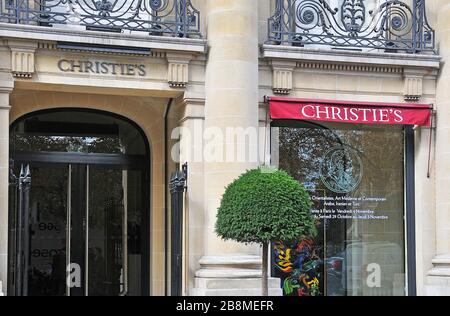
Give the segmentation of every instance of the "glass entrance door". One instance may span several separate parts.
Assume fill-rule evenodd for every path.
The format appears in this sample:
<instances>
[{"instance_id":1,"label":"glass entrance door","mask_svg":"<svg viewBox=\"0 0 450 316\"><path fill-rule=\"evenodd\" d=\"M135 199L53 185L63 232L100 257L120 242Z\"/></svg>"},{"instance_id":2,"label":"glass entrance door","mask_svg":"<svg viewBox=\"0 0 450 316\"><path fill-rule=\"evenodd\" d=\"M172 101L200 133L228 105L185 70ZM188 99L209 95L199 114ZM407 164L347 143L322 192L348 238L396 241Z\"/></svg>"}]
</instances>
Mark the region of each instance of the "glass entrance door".
<instances>
[{"instance_id":1,"label":"glass entrance door","mask_svg":"<svg viewBox=\"0 0 450 316\"><path fill-rule=\"evenodd\" d=\"M142 243L140 230L142 219L139 211L142 207L141 203L135 198L142 179L140 172L135 170L129 170L113 169L96 166L89 166L87 173L88 198L87 203L86 244L86 273L87 295L106 295L110 296L125 295L139 295L141 286L141 273L143 258L141 248Z\"/></svg>"},{"instance_id":2,"label":"glass entrance door","mask_svg":"<svg viewBox=\"0 0 450 316\"><path fill-rule=\"evenodd\" d=\"M29 166L31 179L27 178L26 192L14 183L10 188L12 198L17 191L24 193L26 203L11 203L10 216L10 264L9 293L17 295L47 295L51 296L72 295L148 295L150 280L150 232L149 166L150 154L147 139L138 126L124 118L105 112L76 109L64 109L32 113L14 122L10 132L10 157L14 164L16 177L20 172L21 166Z\"/></svg>"},{"instance_id":3,"label":"glass entrance door","mask_svg":"<svg viewBox=\"0 0 450 316\"><path fill-rule=\"evenodd\" d=\"M33 166L33 187L30 191L29 218L29 229L25 228L26 234L23 252L25 259L23 264L25 272L22 283L23 295L37 295L54 296L65 295L66 291L65 281L66 277L66 255L67 245L69 241L67 231L67 217L69 186L69 174L67 166Z\"/></svg>"},{"instance_id":4,"label":"glass entrance door","mask_svg":"<svg viewBox=\"0 0 450 316\"><path fill-rule=\"evenodd\" d=\"M14 173L17 178L22 166L29 166L30 180L27 173L26 191L19 185L10 185L11 197L15 197L18 189L21 199L24 195L26 203L10 203L10 267L9 290L17 295L75 296L88 295L105 296L128 295L149 295L150 273L150 232L149 167L150 155L148 143L142 130L127 119L104 112L74 109L61 109L33 113L18 120L11 126L10 139L10 158L15 164Z\"/></svg>"},{"instance_id":5,"label":"glass entrance door","mask_svg":"<svg viewBox=\"0 0 450 316\"><path fill-rule=\"evenodd\" d=\"M140 279L142 263L141 232L142 220L141 216L142 202L137 191L141 186L142 177L139 171L106 166L94 166L83 164L51 165L31 163L31 181L29 214L25 214L29 223L23 250L24 260L20 260L24 274L21 286L23 295L41 296L82 295L141 295Z\"/></svg>"},{"instance_id":6,"label":"glass entrance door","mask_svg":"<svg viewBox=\"0 0 450 316\"><path fill-rule=\"evenodd\" d=\"M141 295L143 291L143 284L141 284L142 268L146 263L143 255L142 224L142 171L109 165L67 164L46 164L30 162L31 183L28 214L26 214L25 241L23 249L23 259L19 259L23 275L20 286L23 295L42 296L62 296L67 295L76 296L89 295L98 296Z\"/></svg>"}]
</instances>

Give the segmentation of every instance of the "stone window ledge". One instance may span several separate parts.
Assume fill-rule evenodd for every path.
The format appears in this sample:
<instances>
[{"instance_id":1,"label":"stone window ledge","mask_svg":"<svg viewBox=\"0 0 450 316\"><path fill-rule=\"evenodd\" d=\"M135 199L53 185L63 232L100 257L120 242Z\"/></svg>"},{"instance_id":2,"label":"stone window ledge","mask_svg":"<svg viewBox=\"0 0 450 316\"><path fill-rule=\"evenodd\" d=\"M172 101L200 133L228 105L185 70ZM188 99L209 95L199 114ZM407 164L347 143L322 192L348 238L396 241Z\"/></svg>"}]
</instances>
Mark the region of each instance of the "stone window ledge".
<instances>
[{"instance_id":1,"label":"stone window ledge","mask_svg":"<svg viewBox=\"0 0 450 316\"><path fill-rule=\"evenodd\" d=\"M206 40L202 39L195 39L160 36L112 33L96 31L79 30L75 29L26 25L4 23L0 23L0 38L9 39L19 39L39 41L55 41L88 44L116 46L131 47L138 47L142 48L197 53L202 54L206 52Z\"/></svg>"}]
</instances>

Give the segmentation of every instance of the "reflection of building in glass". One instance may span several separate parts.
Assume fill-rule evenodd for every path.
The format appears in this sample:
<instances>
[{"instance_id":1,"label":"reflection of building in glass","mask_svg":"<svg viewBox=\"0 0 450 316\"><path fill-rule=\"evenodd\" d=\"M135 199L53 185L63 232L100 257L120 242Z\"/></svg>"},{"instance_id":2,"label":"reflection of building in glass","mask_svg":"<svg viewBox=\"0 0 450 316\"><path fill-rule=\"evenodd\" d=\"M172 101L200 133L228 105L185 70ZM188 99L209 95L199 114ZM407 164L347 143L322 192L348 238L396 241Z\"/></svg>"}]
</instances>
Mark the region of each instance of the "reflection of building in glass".
<instances>
[{"instance_id":1,"label":"reflection of building in glass","mask_svg":"<svg viewBox=\"0 0 450 316\"><path fill-rule=\"evenodd\" d=\"M389 156L389 152L398 157L403 145L402 132L401 128L374 128L360 126L354 129L348 129L341 125L330 128L326 124L322 126L299 127L279 127L280 167L293 174L297 173L299 182L313 182L315 190L309 192L316 204L314 208L321 212L322 218L318 220L319 235L310 247L317 253L322 253L317 264L321 266L321 272L314 274L323 288L319 295L394 295L404 295L404 284L398 281L405 278L404 260L403 193L397 186L397 181L389 181L393 169L403 170L403 160L385 160L384 157ZM301 265L295 265L293 260L292 271L280 269L280 262L275 259L275 274L282 277L284 283L301 284L305 268ZM367 286L366 280L368 276L367 267L371 264L378 264L382 271L380 288L373 289ZM387 147L372 148L372 144L382 140ZM293 259L298 254L294 246L290 251ZM386 220L379 219L381 215L390 214ZM296 292L302 295L312 295L308 292ZM279 259L278 251L277 247L274 256ZM314 168L320 172L309 172ZM291 155L295 152L301 152L296 156ZM292 294L287 285L288 294ZM366 174L362 175L363 166ZM310 148L302 144L310 144ZM310 153L304 154L304 149Z\"/></svg>"}]
</instances>

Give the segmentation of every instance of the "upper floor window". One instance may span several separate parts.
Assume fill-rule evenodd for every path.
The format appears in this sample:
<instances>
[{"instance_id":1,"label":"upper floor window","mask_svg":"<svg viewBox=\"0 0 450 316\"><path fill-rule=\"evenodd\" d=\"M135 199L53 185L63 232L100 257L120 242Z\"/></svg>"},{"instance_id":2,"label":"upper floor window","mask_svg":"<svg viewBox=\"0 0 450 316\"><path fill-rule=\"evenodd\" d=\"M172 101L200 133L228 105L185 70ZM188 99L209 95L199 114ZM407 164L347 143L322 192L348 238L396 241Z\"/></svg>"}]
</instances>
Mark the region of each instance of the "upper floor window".
<instances>
[{"instance_id":1,"label":"upper floor window","mask_svg":"<svg viewBox=\"0 0 450 316\"><path fill-rule=\"evenodd\" d=\"M167 35L181 37L200 37L200 12L193 7L190 0L24 0L0 0L0 22L27 24L56 27L106 31L126 33L145 32L151 35Z\"/></svg>"},{"instance_id":2,"label":"upper floor window","mask_svg":"<svg viewBox=\"0 0 450 316\"><path fill-rule=\"evenodd\" d=\"M269 20L269 41L274 44L311 47L324 45L336 48L354 48L362 50L375 50L379 49L390 52L405 52L409 53L434 52L435 44L435 31L429 26L426 16L425 0L276 0L275 13Z\"/></svg>"}]
</instances>

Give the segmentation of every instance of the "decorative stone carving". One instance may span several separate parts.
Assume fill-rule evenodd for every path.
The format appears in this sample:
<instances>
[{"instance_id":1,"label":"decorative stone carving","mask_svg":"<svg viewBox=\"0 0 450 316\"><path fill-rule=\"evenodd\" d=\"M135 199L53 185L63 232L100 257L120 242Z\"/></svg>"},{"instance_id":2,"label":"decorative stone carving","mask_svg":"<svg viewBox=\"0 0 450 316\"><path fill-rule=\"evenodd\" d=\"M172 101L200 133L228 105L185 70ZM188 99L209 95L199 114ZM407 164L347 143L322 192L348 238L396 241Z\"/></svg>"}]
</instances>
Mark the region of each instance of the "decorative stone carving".
<instances>
[{"instance_id":1,"label":"decorative stone carving","mask_svg":"<svg viewBox=\"0 0 450 316\"><path fill-rule=\"evenodd\" d=\"M170 87L175 88L185 88L188 82L188 64L174 63L169 63L168 77L169 79L168 80Z\"/></svg>"},{"instance_id":2,"label":"decorative stone carving","mask_svg":"<svg viewBox=\"0 0 450 316\"><path fill-rule=\"evenodd\" d=\"M405 101L409 101L418 102L423 94L423 78L425 74L424 72L419 70L413 69L404 69L404 89L403 93Z\"/></svg>"},{"instance_id":3,"label":"decorative stone carving","mask_svg":"<svg viewBox=\"0 0 450 316\"><path fill-rule=\"evenodd\" d=\"M167 53L166 57L168 61L168 82L170 87L175 88L185 88L189 81L189 63L192 59L194 57L190 54L171 53Z\"/></svg>"},{"instance_id":4,"label":"decorative stone carving","mask_svg":"<svg viewBox=\"0 0 450 316\"><path fill-rule=\"evenodd\" d=\"M399 66L393 66L385 65L387 66L373 65L364 65L341 63L324 62L302 61L298 61L297 64L297 68L322 70L331 71L357 72L374 73L403 74L403 68Z\"/></svg>"},{"instance_id":5,"label":"decorative stone carving","mask_svg":"<svg viewBox=\"0 0 450 316\"><path fill-rule=\"evenodd\" d=\"M272 87L275 94L279 94L288 95L292 91L293 85L293 71L296 66L296 62L286 61L276 61L272 61L273 76L273 80Z\"/></svg>"},{"instance_id":6,"label":"decorative stone carving","mask_svg":"<svg viewBox=\"0 0 450 316\"><path fill-rule=\"evenodd\" d=\"M35 71L35 52L37 48L38 44L33 42L19 41L8 41L8 44L11 50L11 70L14 77L23 78L31 78Z\"/></svg>"},{"instance_id":7,"label":"decorative stone carving","mask_svg":"<svg viewBox=\"0 0 450 316\"><path fill-rule=\"evenodd\" d=\"M419 101L422 95L422 82L423 78L421 77L406 77L404 83L404 95L405 101L415 101L415 102Z\"/></svg>"},{"instance_id":8,"label":"decorative stone carving","mask_svg":"<svg viewBox=\"0 0 450 316\"><path fill-rule=\"evenodd\" d=\"M14 77L31 78L34 72L34 53L30 52L18 51L12 51L12 72Z\"/></svg>"}]
</instances>

